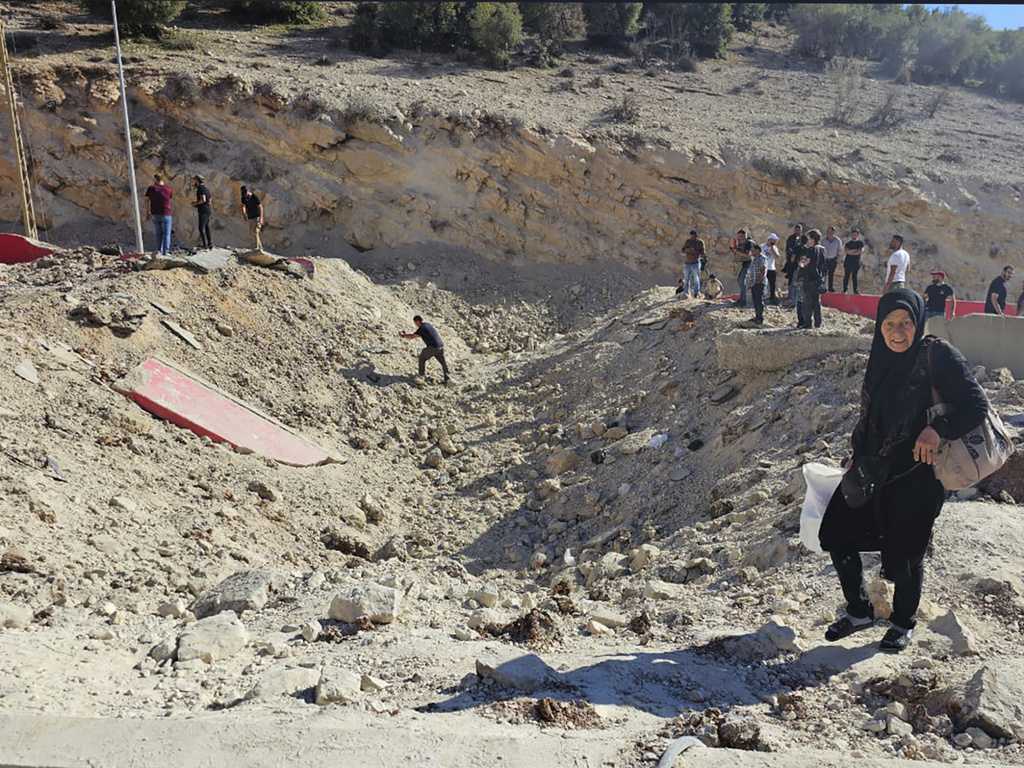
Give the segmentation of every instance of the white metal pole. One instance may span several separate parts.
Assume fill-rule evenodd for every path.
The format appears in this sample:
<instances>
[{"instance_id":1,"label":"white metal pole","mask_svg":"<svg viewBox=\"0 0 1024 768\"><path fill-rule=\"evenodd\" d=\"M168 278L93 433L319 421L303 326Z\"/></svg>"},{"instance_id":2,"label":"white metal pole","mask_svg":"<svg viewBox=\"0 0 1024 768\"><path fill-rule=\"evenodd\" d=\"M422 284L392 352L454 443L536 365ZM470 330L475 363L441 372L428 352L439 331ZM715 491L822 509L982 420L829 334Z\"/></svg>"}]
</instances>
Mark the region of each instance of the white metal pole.
<instances>
[{"instance_id":1,"label":"white metal pole","mask_svg":"<svg viewBox=\"0 0 1024 768\"><path fill-rule=\"evenodd\" d=\"M137 253L141 254L145 253L142 231L135 171L125 83L118 29L115 0L111 0L113 22L123 113L128 167L131 189L131 196L133 207Z\"/></svg>"}]
</instances>

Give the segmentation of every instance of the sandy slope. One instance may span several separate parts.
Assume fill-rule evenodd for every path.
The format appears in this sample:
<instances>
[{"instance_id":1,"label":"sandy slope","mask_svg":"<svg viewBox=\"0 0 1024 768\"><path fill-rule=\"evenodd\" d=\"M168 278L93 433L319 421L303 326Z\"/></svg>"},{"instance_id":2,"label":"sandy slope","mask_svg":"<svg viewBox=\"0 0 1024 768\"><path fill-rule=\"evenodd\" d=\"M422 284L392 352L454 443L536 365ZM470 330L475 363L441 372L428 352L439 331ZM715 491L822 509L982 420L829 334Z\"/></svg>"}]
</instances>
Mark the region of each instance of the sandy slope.
<instances>
[{"instance_id":1,"label":"sandy slope","mask_svg":"<svg viewBox=\"0 0 1024 768\"><path fill-rule=\"evenodd\" d=\"M867 693L869 680L891 681L922 668L934 673L933 688L954 691L983 665L1011 671L1020 663L1019 594L994 605L978 587L981 576L1024 581L1024 522L1013 505L951 504L940 519L919 636L911 652L895 658L876 654L878 630L829 647L820 638L840 599L826 560L803 549L795 537L799 500L788 486L801 460L842 457L864 355L811 358L780 377L718 370L714 337L745 324L747 311L677 299L668 287L622 295L628 276L539 266L502 281L500 264L424 245L422 263L400 250L362 261L372 280L340 260L319 260L313 281L237 263L215 273L137 272L90 251L5 270L4 391L0 541L10 563L30 566L0 573L6 604L36 614L30 624L1 633L0 706L4 712L114 718L199 718L216 730L272 716L291 728L343 718L347 743L370 752L366 765L391 765L392 756L376 753L380 733L410 732L404 757L465 765L460 757L530 765L544 752L566 766L593 753L616 765L650 765L673 735L718 733L719 710L757 728L760 747L789 754L820 747L874 759L894 756L1021 762L1019 745L966 754L935 733L882 737L861 728L886 698ZM231 452L150 417L110 390L110 382L150 353L168 356L347 457L347 464L301 470ZM250 642L215 664L156 662L147 654L163 639L176 639L191 621L157 616L158 606L180 598L186 605L231 573L257 568L278 574L267 606L241 615ZM333 595L365 579L396 585L407 597L397 622L358 632L326 618ZM411 385L414 348L394 335L427 306L449 344L458 384L452 389ZM381 689L323 709L310 701L321 668L349 668L380 681ZM123 338L70 312L84 302L116 316L120 306L147 309L137 331ZM10 762L50 759L36 726L12 719L18 749L0 753ZM525 644L469 628L501 624L539 610L535 642ZM165 306L207 346L198 353L166 331L151 300ZM527 668L512 686L492 681L477 663L488 658ZM772 308L765 344L792 344L791 313ZM760 643L756 632L768 620L793 630L788 651ZM605 633L587 622L601 610L650 623ZM248 727L238 736L255 765L278 753ZM1020 411L1019 383L1003 380L990 393L1011 412ZM365 544L364 557L324 547L324 530ZM456 445L436 469L425 462L441 427ZM618 441L595 437L590 424L626 424L631 436ZM535 707L545 697L563 703L562 719L545 724ZM323 738L310 731L295 748L317 765ZM859 335L865 322L826 311L829 326ZM738 388L733 399L716 406L708 398L723 380ZM12 366L33 359L40 384L15 377ZM308 643L297 631L314 618L329 632ZM633 572L612 565L640 552L651 559ZM254 480L272 486L276 500L263 500L250 489ZM446 263L458 264L462 285L445 285ZM583 461L552 475L567 450ZM201 764L204 755L182 751L175 764ZM971 648L957 647L956 626L967 627ZM481 593L495 595L494 609L480 614ZM43 465L54 457L67 483ZM658 449L644 446L658 433L668 437ZM284 676L284 695L264 690ZM597 448L608 453L603 465L589 461ZM580 565L565 565L566 547Z\"/></svg>"}]
</instances>

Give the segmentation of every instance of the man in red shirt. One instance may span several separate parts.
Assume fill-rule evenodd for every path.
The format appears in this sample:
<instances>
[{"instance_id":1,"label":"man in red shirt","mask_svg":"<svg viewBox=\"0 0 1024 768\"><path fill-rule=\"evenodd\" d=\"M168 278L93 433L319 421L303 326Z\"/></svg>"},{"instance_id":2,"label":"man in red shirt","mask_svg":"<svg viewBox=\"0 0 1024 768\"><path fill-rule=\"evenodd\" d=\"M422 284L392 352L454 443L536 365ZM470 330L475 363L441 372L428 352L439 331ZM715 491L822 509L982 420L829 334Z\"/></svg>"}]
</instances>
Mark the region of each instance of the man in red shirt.
<instances>
[{"instance_id":1,"label":"man in red shirt","mask_svg":"<svg viewBox=\"0 0 1024 768\"><path fill-rule=\"evenodd\" d=\"M154 183L146 189L144 196L148 201L147 212L147 218L154 221L157 243L157 249L161 255L171 254L171 240L172 218L171 200L173 193L171 188L163 184L161 173L154 174Z\"/></svg>"}]
</instances>

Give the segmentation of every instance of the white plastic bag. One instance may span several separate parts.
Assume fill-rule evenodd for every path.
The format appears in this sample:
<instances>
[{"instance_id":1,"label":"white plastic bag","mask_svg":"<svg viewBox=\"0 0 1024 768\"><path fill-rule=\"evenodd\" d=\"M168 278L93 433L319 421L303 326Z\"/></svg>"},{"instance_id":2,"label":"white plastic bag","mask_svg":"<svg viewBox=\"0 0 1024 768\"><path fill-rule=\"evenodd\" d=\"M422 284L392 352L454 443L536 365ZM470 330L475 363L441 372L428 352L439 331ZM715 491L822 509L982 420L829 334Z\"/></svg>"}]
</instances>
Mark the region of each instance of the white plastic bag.
<instances>
[{"instance_id":1,"label":"white plastic bag","mask_svg":"<svg viewBox=\"0 0 1024 768\"><path fill-rule=\"evenodd\" d=\"M805 547L814 552L821 553L818 535L824 513L832 496L839 484L845 471L843 468L829 466L818 463L803 464L802 471L807 486L800 519L800 538Z\"/></svg>"}]
</instances>

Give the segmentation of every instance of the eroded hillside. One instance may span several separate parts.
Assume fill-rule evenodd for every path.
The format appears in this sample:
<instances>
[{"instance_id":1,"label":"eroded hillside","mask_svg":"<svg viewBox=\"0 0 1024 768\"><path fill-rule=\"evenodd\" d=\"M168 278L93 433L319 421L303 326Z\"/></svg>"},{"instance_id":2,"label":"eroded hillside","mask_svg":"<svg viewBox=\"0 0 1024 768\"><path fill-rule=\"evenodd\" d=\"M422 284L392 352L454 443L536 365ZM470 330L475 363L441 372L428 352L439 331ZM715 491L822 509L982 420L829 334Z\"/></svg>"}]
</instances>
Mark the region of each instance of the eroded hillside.
<instances>
[{"instance_id":1,"label":"eroded hillside","mask_svg":"<svg viewBox=\"0 0 1024 768\"><path fill-rule=\"evenodd\" d=\"M757 45L741 34L727 63L705 63L697 73L676 72L663 61L639 68L630 60L585 52L567 55L563 69L491 73L437 57L397 53L384 60L362 58L336 45L344 25L282 35L237 27L195 28L197 51L169 51L130 43L126 75L141 184L159 169L185 199L192 173L204 173L213 192L215 239L221 244L245 242L244 224L237 213L237 185L253 184L267 205L266 243L282 253L333 253L438 240L518 264L537 259L592 265L612 260L652 273L652 283L678 270L678 246L694 225L707 237L724 273L731 273L726 246L741 225L762 239L771 231L786 235L796 219L817 227L835 223L841 235L858 225L866 236L865 288L881 285L890 234L901 230L914 261L912 283L921 286L929 269L943 267L962 298L976 299L1022 239L1019 134L1024 107L957 91L946 94L936 111L937 90L865 79L856 97L864 119L841 129L827 120L838 94L814 64L794 60L779 29L759 29ZM37 208L47 237L64 246L112 241L134 248L125 172L120 96L107 30L68 3L13 8L10 25L34 45L15 61L36 182ZM19 217L11 158L0 159L0 177L12 182L0 196L0 217L13 223ZM176 239L195 243L194 218L182 202L176 210ZM890 104L891 127L883 132L866 127L872 113ZM617 120L615 107L628 97L638 106L633 120ZM51 29L54 8L61 10L57 29Z\"/></svg>"},{"instance_id":2,"label":"eroded hillside","mask_svg":"<svg viewBox=\"0 0 1024 768\"><path fill-rule=\"evenodd\" d=\"M103 718L211 718L229 731L242 720L272 730L325 712L343 720L353 748L376 749L378 734L412 728L446 735L447 759L496 760L526 737L539 752L517 753L523 764L591 749L620 766L648 765L675 736L691 733L711 745L787 752L795 759L822 745L867 756L1020 762L1011 716L974 726L969 680L991 673L1014 696L1023 612L1020 520L1013 505L954 503L941 518L916 650L895 659L875 655L873 645L823 646L819 637L840 602L833 576L798 541L801 462L842 459L865 362L866 322L826 310L827 331L793 335L787 310L769 308L770 330L751 330L739 308L678 298L667 288L619 294L629 274L583 273L571 266L533 267L528 280L503 280L504 266L446 246L371 251L347 261L317 258L312 280L235 261L206 275L187 270L146 271L86 248L3 270L3 437L0 455L3 622L0 708L11 733L21 733L29 713ZM111 383L151 354L171 359L340 455L346 463L299 468L232 451L151 416L111 388ZM397 337L417 311L434 320L448 344L455 385L413 383L416 346ZM803 359L782 372L718 367L719 348L750 337ZM1022 411L1022 387L1002 370L983 375L990 395L1008 416ZM43 741L20 736L14 755L42 755ZM926 716L899 715L923 696L935 703ZM196 338L198 350L167 329L167 318ZM546 742L555 733L577 733L572 744ZM886 583L871 585L884 608ZM416 736L403 754L422 754Z\"/></svg>"}]
</instances>

